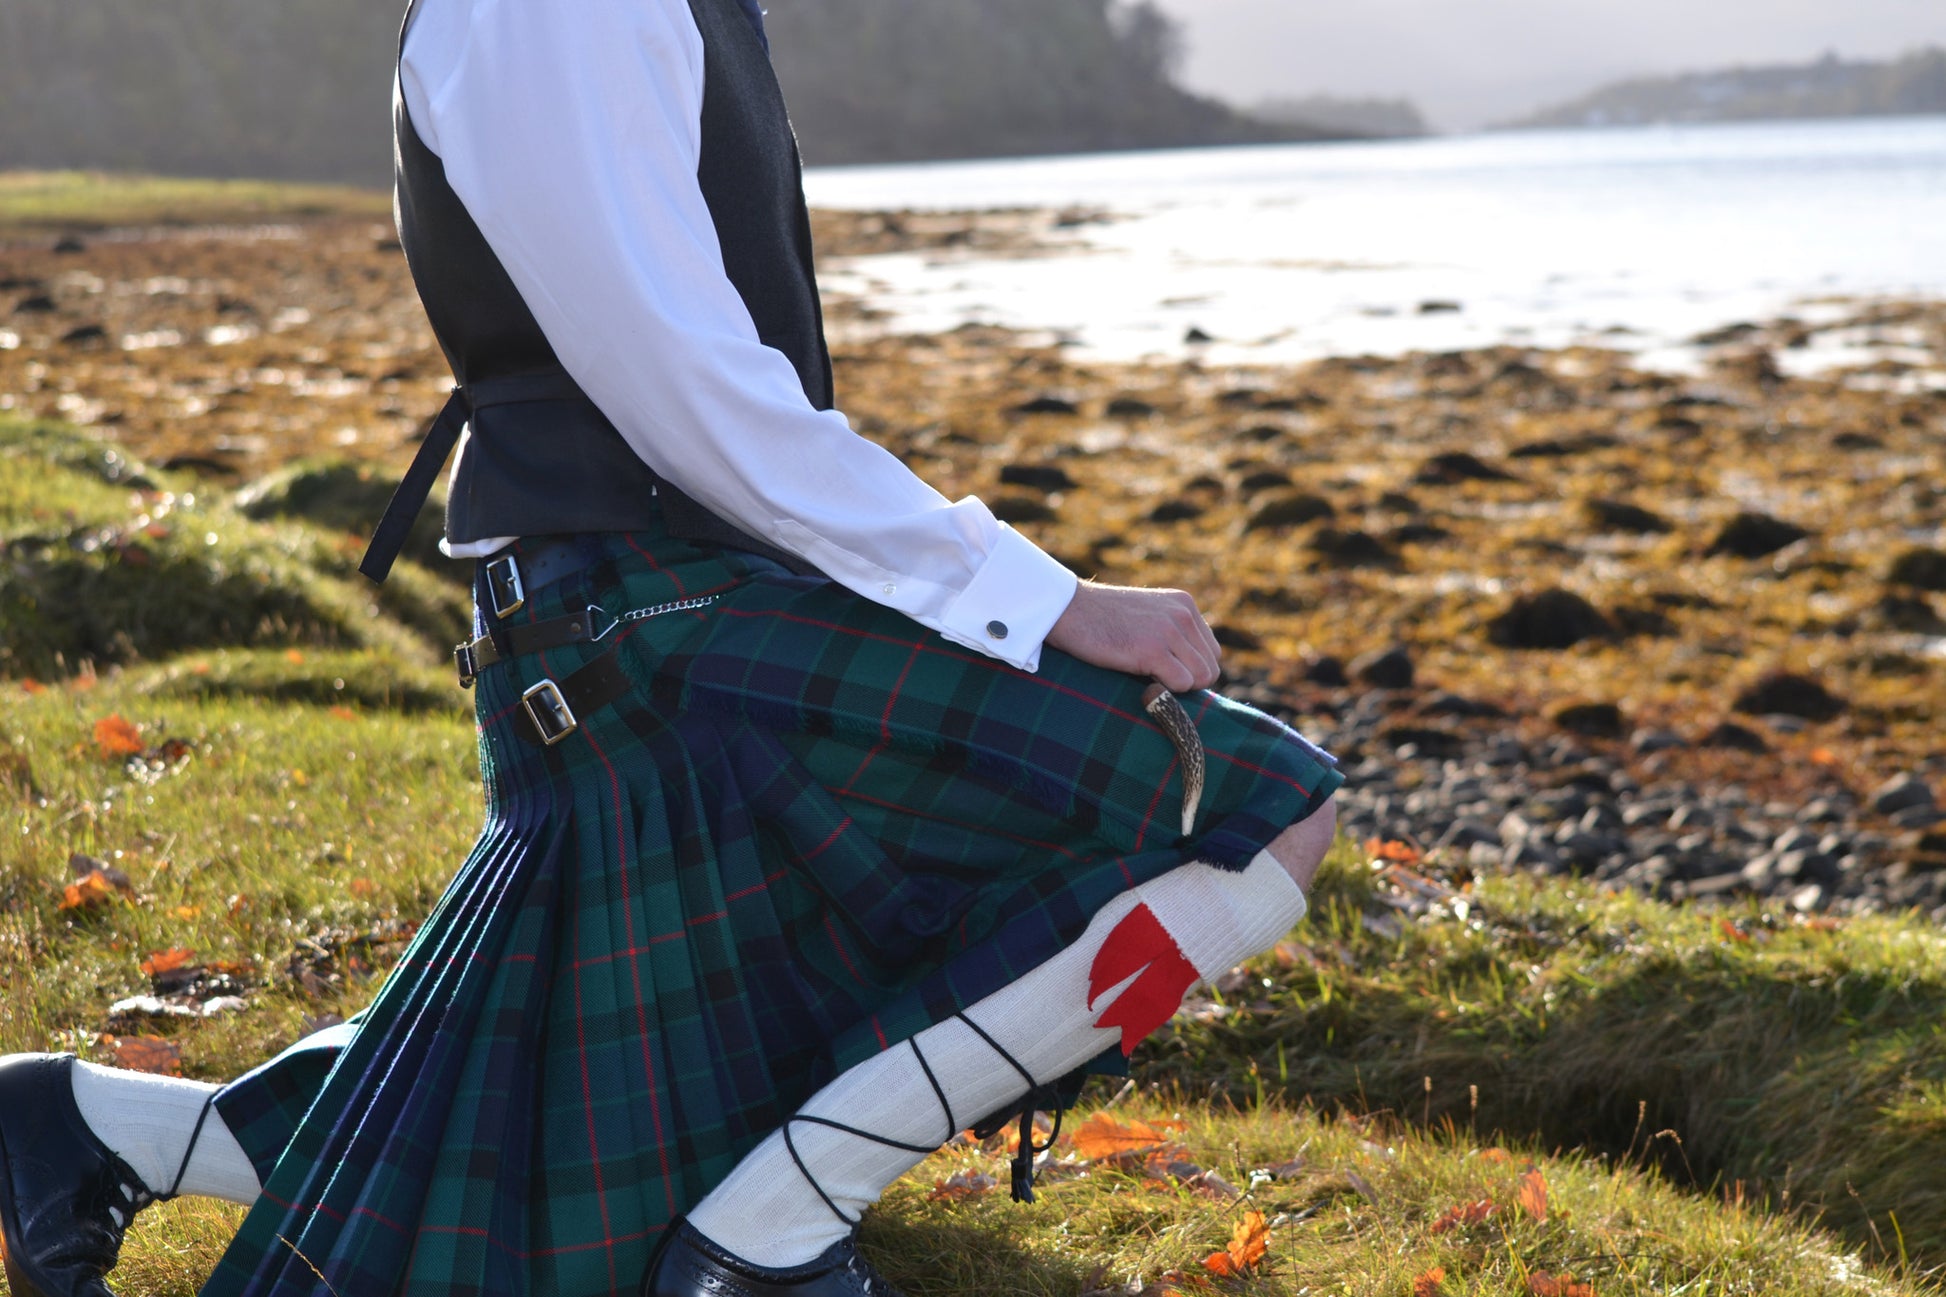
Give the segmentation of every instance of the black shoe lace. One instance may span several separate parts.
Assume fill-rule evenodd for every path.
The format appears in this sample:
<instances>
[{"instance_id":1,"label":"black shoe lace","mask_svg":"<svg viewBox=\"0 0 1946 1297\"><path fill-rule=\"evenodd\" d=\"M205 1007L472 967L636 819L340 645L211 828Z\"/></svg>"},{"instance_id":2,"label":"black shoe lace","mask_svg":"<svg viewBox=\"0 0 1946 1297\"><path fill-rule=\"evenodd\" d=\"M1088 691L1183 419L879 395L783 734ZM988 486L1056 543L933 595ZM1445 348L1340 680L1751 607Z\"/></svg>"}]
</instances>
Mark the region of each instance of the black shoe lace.
<instances>
[{"instance_id":1,"label":"black shoe lace","mask_svg":"<svg viewBox=\"0 0 1946 1297\"><path fill-rule=\"evenodd\" d=\"M826 1118L798 1113L787 1119L782 1129L786 1148L798 1170L839 1221L855 1230L860 1221L844 1214L813 1174L796 1148L791 1126L798 1122L819 1125L890 1147L927 1157L961 1131L947 1095L914 1037L907 1042L937 1097L948 1126L945 1138L935 1145L925 1146L903 1142ZM1037 1146L1032 1140L1035 1098L1043 1090L1040 1082L986 1031L962 1012L955 1015L1023 1078L1026 1084L1025 1110L1021 1114L1021 1140L1012 1166L1012 1197L1019 1202L1033 1202L1033 1166L1036 1156L1052 1147L1053 1137L1045 1144ZM886 1291L891 1291L862 1258L857 1262ZM1056 1136L1059 1129L1057 1112Z\"/></svg>"}]
</instances>

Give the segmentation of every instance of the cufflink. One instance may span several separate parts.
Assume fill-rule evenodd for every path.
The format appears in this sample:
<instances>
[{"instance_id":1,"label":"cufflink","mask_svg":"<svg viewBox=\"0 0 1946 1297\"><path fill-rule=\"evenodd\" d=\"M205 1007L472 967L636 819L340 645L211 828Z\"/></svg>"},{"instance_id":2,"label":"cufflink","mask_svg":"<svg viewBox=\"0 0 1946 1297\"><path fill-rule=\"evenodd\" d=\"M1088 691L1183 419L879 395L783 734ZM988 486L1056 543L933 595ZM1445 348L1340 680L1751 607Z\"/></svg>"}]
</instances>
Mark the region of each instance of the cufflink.
<instances>
[{"instance_id":1,"label":"cufflink","mask_svg":"<svg viewBox=\"0 0 1946 1297\"><path fill-rule=\"evenodd\" d=\"M1009 627L1003 622L997 620L987 623L986 631L990 638L997 640L1005 640L1009 634Z\"/></svg>"}]
</instances>

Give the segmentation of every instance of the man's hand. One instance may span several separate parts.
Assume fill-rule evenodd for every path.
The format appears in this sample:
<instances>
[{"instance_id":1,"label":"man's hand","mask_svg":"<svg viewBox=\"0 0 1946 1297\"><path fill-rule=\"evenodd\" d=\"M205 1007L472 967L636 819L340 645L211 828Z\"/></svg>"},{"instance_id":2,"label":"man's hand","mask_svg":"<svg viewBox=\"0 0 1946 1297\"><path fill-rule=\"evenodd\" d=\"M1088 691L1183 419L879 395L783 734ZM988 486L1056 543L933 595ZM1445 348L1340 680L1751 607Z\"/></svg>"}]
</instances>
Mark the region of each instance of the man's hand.
<instances>
[{"instance_id":1,"label":"man's hand","mask_svg":"<svg viewBox=\"0 0 1946 1297\"><path fill-rule=\"evenodd\" d=\"M1155 679L1177 694L1214 685L1221 672L1221 649L1192 597L1182 591L1108 586L1083 582L1044 642L1088 663Z\"/></svg>"}]
</instances>

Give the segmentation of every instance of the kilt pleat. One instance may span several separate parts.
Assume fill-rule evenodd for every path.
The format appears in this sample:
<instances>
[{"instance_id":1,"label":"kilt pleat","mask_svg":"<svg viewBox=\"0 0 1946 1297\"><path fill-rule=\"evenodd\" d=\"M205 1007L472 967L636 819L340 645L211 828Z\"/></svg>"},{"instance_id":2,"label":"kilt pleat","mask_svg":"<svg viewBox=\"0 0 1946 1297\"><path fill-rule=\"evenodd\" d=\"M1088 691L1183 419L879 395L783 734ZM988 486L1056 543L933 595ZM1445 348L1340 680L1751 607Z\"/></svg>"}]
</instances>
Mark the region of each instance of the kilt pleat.
<instances>
[{"instance_id":1,"label":"kilt pleat","mask_svg":"<svg viewBox=\"0 0 1946 1297\"><path fill-rule=\"evenodd\" d=\"M1075 939L1108 900L1193 858L1239 867L1341 782L1329 758L1272 719L1207 692L1185 699L1210 751L1209 790L1194 835L1181 837L1175 750L1141 712L1141 683L1051 652L1033 676L955 647L885 608L747 556L641 533L602 537L594 564L532 596L522 618L539 621L596 605L612 614L704 598L713 602L623 624L603 644L536 654L488 669L476 687L488 815L478 842L397 967L353 1027L297 1046L222 1091L219 1110L260 1168L266 1191L204 1290L205 1294L598 1294L634 1291L660 1235L804 1100L841 1071L1004 987ZM612 649L639 686L556 748L526 747L512 733L521 691Z\"/></svg>"}]
</instances>

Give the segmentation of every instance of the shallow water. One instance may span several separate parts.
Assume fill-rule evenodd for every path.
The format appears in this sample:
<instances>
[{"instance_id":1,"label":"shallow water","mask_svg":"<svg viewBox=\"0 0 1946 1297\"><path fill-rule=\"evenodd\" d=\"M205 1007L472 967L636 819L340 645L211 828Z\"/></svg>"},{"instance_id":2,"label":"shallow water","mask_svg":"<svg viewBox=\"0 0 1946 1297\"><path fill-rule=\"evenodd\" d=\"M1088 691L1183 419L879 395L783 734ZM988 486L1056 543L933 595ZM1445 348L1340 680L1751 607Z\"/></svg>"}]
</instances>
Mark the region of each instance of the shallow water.
<instances>
[{"instance_id":1,"label":"shallow water","mask_svg":"<svg viewBox=\"0 0 1946 1297\"><path fill-rule=\"evenodd\" d=\"M1384 143L1218 149L810 171L806 184L815 205L856 208L1098 205L1123 219L1076 229L1073 255L1032 259L969 259L911 255L865 258L831 277L838 286L864 290L903 327L936 330L974 321L1053 331L1095 359L1178 358L1197 350L1217 360L1284 361L1334 354L1458 348L1507 341L1553 346L1592 340L1676 364L1689 337L1731 321L1819 315L1818 299L1893 296L1946 297L1946 117L1479 135ZM1217 339L1204 348L1184 344L1192 326ZM1849 348L1836 347L1815 362L1842 363Z\"/></svg>"}]
</instances>

